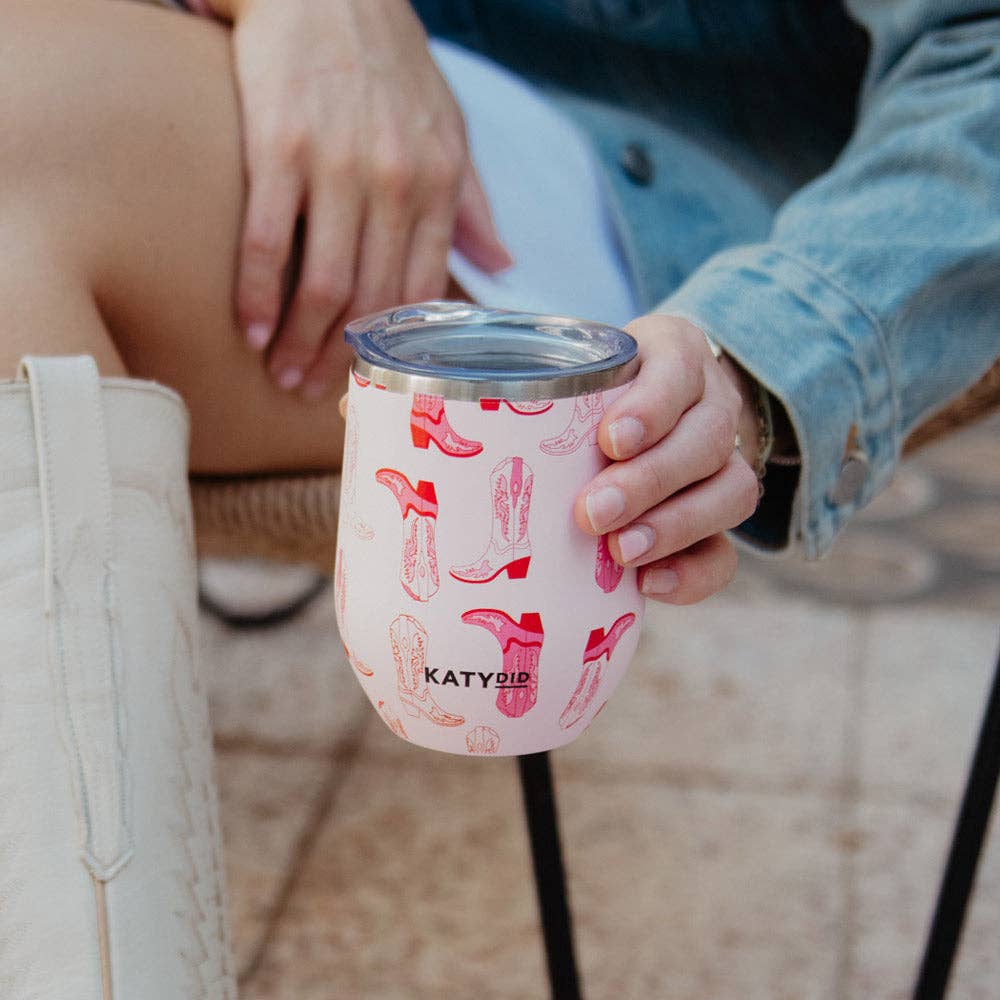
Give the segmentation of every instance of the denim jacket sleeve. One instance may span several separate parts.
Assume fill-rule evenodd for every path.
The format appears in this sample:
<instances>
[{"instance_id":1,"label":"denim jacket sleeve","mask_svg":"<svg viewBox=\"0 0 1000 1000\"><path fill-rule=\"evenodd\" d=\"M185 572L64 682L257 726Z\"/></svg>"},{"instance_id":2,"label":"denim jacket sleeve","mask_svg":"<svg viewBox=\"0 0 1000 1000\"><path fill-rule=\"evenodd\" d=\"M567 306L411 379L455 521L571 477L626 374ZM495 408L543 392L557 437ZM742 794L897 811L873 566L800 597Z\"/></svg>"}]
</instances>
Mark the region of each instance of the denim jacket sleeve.
<instances>
[{"instance_id":1,"label":"denim jacket sleeve","mask_svg":"<svg viewBox=\"0 0 1000 1000\"><path fill-rule=\"evenodd\" d=\"M872 42L854 134L830 169L792 195L778 210L768 242L724 251L707 260L656 311L684 316L704 329L784 404L799 442L803 462L794 498L775 524L763 524L761 511L738 531L743 538L764 549L802 548L809 559L822 554L851 516L889 482L909 430L976 380L1000 353L1000 6L965 0L848 0L849 11L868 31Z\"/></svg>"}]
</instances>

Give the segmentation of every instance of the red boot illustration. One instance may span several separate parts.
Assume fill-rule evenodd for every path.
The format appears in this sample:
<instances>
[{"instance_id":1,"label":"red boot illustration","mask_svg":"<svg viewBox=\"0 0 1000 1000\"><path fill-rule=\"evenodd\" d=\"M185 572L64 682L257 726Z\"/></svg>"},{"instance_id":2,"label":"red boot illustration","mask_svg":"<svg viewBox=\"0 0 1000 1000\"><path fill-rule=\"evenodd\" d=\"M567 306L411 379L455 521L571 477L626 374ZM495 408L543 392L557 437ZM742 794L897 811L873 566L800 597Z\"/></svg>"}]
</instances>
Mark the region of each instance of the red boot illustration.
<instances>
[{"instance_id":1,"label":"red boot illustration","mask_svg":"<svg viewBox=\"0 0 1000 1000\"><path fill-rule=\"evenodd\" d=\"M583 656L583 670L577 686L560 716L559 724L562 729L568 729L582 718L598 691L604 666L608 664L620 637L637 621L634 613L627 613L616 620L606 633L602 627L591 631Z\"/></svg>"},{"instance_id":2,"label":"red boot illustration","mask_svg":"<svg viewBox=\"0 0 1000 1000\"><path fill-rule=\"evenodd\" d=\"M612 593L618 586L624 574L624 568L615 562L608 548L607 535L602 535L598 537L595 570L595 581L605 593Z\"/></svg>"},{"instance_id":3,"label":"red boot illustration","mask_svg":"<svg viewBox=\"0 0 1000 1000\"><path fill-rule=\"evenodd\" d=\"M401 558L400 581L405 591L416 601L428 601L439 590L439 576L435 540L435 526L438 510L434 483L420 480L415 490L405 475L393 469L383 468L376 472L376 480L391 490L397 500L403 519L403 545Z\"/></svg>"},{"instance_id":4,"label":"red boot illustration","mask_svg":"<svg viewBox=\"0 0 1000 1000\"><path fill-rule=\"evenodd\" d=\"M533 481L532 469L519 457L508 457L499 462L490 473L490 490L493 516L491 535L485 551L474 563L452 567L449 574L457 580L469 583L487 583L506 570L509 579L523 579L527 574L531 557L531 548L528 532L528 522Z\"/></svg>"},{"instance_id":5,"label":"red boot illustration","mask_svg":"<svg viewBox=\"0 0 1000 1000\"><path fill-rule=\"evenodd\" d=\"M357 514L357 489L358 420L355 405L349 404L347 422L348 430L343 466L343 494L349 522L354 533L363 540L371 540L374 536L374 530Z\"/></svg>"},{"instance_id":6,"label":"red boot illustration","mask_svg":"<svg viewBox=\"0 0 1000 1000\"><path fill-rule=\"evenodd\" d=\"M605 410L601 392L595 392L576 397L572 418L566 428L558 435L540 442L540 448L544 453L555 456L567 455L576 451L584 444L596 445L598 426Z\"/></svg>"},{"instance_id":7,"label":"red boot illustration","mask_svg":"<svg viewBox=\"0 0 1000 1000\"><path fill-rule=\"evenodd\" d=\"M443 454L455 457L472 457L479 454L483 449L482 443L464 438L456 433L450 425L445 413L443 397L425 394L414 394L411 410L410 420L411 438L415 447L427 450L430 440L434 442Z\"/></svg>"},{"instance_id":8,"label":"red boot illustration","mask_svg":"<svg viewBox=\"0 0 1000 1000\"><path fill-rule=\"evenodd\" d=\"M348 660L354 669L364 676L369 677L373 676L374 672L354 655L351 650L347 634L346 619L346 600L347 596L345 560L342 548L337 555L335 577L335 586L336 606L341 637Z\"/></svg>"},{"instance_id":9,"label":"red boot illustration","mask_svg":"<svg viewBox=\"0 0 1000 1000\"><path fill-rule=\"evenodd\" d=\"M464 717L448 712L440 707L431 696L426 675L428 638L426 630L416 618L406 614L401 614L395 618L389 627L390 643L397 671L397 690L405 712L412 717L425 717L436 725L452 727L464 724Z\"/></svg>"},{"instance_id":10,"label":"red boot illustration","mask_svg":"<svg viewBox=\"0 0 1000 1000\"><path fill-rule=\"evenodd\" d=\"M484 398L480 400L480 408L485 411L498 411L502 402L513 412L520 415L538 415L546 412L553 407L553 400L517 401L511 401L506 399Z\"/></svg>"},{"instance_id":11,"label":"red boot illustration","mask_svg":"<svg viewBox=\"0 0 1000 1000\"><path fill-rule=\"evenodd\" d=\"M487 628L497 639L502 649L502 672L497 679L503 678L496 703L498 709L509 718L522 718L537 702L539 659L544 636L541 619L539 613L524 613L518 623L504 612L496 609L474 609L462 614L462 622Z\"/></svg>"}]
</instances>

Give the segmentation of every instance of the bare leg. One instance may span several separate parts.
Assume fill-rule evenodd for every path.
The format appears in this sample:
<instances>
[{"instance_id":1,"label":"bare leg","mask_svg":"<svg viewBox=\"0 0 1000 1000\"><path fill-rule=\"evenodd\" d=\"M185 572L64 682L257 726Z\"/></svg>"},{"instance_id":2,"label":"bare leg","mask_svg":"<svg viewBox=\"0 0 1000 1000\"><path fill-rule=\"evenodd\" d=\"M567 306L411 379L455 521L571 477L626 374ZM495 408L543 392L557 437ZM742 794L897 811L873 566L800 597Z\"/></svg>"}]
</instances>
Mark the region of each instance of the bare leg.
<instances>
[{"instance_id":1,"label":"bare leg","mask_svg":"<svg viewBox=\"0 0 1000 1000\"><path fill-rule=\"evenodd\" d=\"M244 190L240 150L239 114L226 29L207 21L138 4L100 0L10 0L0 5L0 311L0 377L10 377L22 353L93 353L103 373L155 379L180 391L192 414L192 470L219 473L340 467L344 427L336 406L338 392L314 405L275 389L265 375L262 360L245 349L233 315L233 282ZM349 356L343 351L345 385Z\"/></svg>"}]
</instances>

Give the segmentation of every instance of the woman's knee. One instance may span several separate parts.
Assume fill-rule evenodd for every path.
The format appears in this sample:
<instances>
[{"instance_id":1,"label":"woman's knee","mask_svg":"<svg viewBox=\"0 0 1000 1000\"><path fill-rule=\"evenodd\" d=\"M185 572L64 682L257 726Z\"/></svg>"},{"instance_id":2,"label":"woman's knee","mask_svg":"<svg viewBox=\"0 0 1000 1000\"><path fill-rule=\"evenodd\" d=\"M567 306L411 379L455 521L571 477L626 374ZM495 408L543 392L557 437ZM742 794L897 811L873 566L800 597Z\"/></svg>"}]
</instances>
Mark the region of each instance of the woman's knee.
<instances>
[{"instance_id":1,"label":"woman's knee","mask_svg":"<svg viewBox=\"0 0 1000 1000\"><path fill-rule=\"evenodd\" d=\"M200 19L139 4L90 0L10 0L0 5L0 37L10 40L0 64L0 135L0 206L21 206L37 230L49 234L55 255L75 262L111 300L150 270L171 260L171 253L189 232L199 233L198 258L218 256L220 276L231 282L232 260L243 197L238 108L225 29ZM200 222L213 222L210 233Z\"/></svg>"}]
</instances>

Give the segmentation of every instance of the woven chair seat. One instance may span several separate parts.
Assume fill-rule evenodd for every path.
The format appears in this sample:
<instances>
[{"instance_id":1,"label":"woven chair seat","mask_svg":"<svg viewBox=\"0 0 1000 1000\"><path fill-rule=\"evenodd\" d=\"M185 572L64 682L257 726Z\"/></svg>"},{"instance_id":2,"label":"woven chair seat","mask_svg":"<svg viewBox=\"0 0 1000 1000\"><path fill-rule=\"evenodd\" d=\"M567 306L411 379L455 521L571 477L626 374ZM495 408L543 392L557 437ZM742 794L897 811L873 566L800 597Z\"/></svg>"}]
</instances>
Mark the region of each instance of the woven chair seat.
<instances>
[{"instance_id":1,"label":"woven chair seat","mask_svg":"<svg viewBox=\"0 0 1000 1000\"><path fill-rule=\"evenodd\" d=\"M228 557L255 556L286 562L312 564L326 574L333 574L339 504L340 478L337 472L237 477L192 477L192 496L198 548L200 555ZM1000 360L968 391L915 429L904 444L905 455L1000 408Z\"/></svg>"},{"instance_id":2,"label":"woven chair seat","mask_svg":"<svg viewBox=\"0 0 1000 1000\"><path fill-rule=\"evenodd\" d=\"M230 558L260 557L282 562L310 564L332 576L335 561L340 487L339 472L237 477L191 477L191 490L198 555Z\"/></svg>"}]
</instances>

